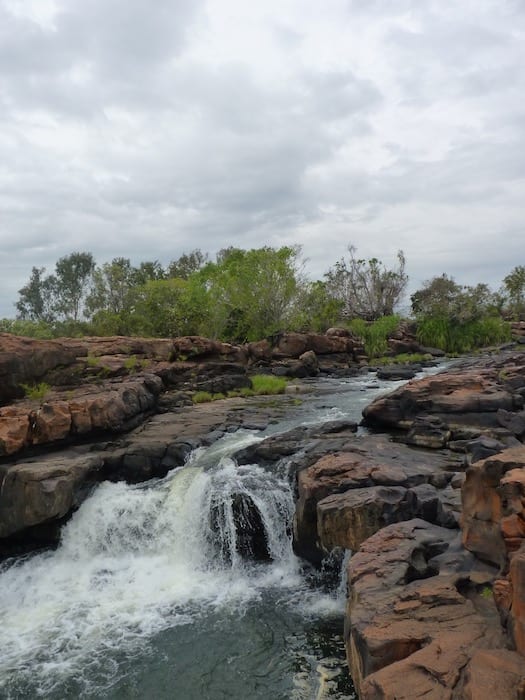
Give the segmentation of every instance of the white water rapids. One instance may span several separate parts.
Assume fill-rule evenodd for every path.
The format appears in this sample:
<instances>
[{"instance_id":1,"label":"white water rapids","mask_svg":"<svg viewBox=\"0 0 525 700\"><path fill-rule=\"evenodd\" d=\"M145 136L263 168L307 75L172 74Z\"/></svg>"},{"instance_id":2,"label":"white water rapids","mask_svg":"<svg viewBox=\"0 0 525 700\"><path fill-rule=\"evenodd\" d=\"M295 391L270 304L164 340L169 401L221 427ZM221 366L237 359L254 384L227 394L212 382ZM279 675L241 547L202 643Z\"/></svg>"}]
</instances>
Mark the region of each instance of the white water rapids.
<instances>
[{"instance_id":1,"label":"white water rapids","mask_svg":"<svg viewBox=\"0 0 525 700\"><path fill-rule=\"evenodd\" d=\"M182 700L230 698L261 698L307 700L314 698L351 698L351 691L331 692L331 641L342 626L345 586L329 594L308 584L300 561L293 555L290 530L295 501L285 469L269 471L257 465L237 466L228 455L263 438L242 430L192 454L189 464L168 474L166 478L139 485L106 482L99 485L63 529L59 549L11 560L0 565L0 696L1 700L96 698L174 698ZM295 424L313 424L337 418L359 419L362 407L376 395L399 384L376 383L370 388L368 376L344 381L325 381L323 395L314 395ZM241 557L233 507L237 496L246 496L257 512L264 527L270 561L259 562ZM336 620L335 627L318 632L328 619ZM340 642L339 671L345 666ZM266 433L293 427L282 424Z\"/></svg>"},{"instance_id":2,"label":"white water rapids","mask_svg":"<svg viewBox=\"0 0 525 700\"><path fill-rule=\"evenodd\" d=\"M167 628L194 623L215 610L226 608L241 616L247 605L258 599L265 590L279 588L294 591L303 588L299 563L292 551L289 529L294 506L293 497L286 475L273 474L256 465L239 467L224 454L260 439L250 434L238 433L205 450L197 450L188 465L169 474L166 478L143 485L102 482L64 528L59 549L5 564L1 570L0 635L0 697L19 698L30 692L47 698L70 677L87 695L96 676L98 689L111 684L119 655L143 654L145 640ZM242 557L236 549L237 534L232 509L233 495L246 493L254 503L264 524L271 563L257 564ZM227 563L217 550L218 540L228 555ZM210 519L211 512L220 513L219 521Z\"/></svg>"}]
</instances>

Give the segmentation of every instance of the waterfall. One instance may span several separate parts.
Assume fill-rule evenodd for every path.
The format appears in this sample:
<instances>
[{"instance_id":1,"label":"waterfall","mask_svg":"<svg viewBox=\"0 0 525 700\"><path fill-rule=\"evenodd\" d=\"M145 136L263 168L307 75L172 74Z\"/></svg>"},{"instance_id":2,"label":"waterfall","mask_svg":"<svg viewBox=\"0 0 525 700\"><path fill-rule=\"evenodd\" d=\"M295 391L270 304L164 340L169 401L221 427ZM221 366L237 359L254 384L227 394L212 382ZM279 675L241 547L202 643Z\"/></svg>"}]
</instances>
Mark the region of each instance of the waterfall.
<instances>
[{"instance_id":1,"label":"waterfall","mask_svg":"<svg viewBox=\"0 0 525 700\"><path fill-rule=\"evenodd\" d=\"M257 599L268 586L298 587L300 568L291 548L290 524L295 504L288 480L257 465L237 466L226 454L259 438L241 433L204 450L196 450L186 466L171 472L167 477L141 485L102 482L64 528L59 549L4 564L0 571L0 693L17 695L10 681L16 673L18 689L38 675L40 692L47 696L61 676L87 677L94 672L109 679L115 670L109 660L116 650L132 655L143 649L144 639L169 627L188 624L210 611L225 607L243 612L249 602Z\"/></svg>"}]
</instances>

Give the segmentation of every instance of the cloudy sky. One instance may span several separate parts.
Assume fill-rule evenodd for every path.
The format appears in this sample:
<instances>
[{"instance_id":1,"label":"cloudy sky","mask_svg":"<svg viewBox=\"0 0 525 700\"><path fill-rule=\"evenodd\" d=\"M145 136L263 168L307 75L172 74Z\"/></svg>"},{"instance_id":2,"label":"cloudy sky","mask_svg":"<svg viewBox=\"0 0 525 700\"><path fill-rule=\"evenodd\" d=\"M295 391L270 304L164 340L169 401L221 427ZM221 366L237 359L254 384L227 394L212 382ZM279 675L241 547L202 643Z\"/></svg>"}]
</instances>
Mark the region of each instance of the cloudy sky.
<instances>
[{"instance_id":1,"label":"cloudy sky","mask_svg":"<svg viewBox=\"0 0 525 700\"><path fill-rule=\"evenodd\" d=\"M462 283L488 282L495 288L514 266L525 262L525 1L513 0L213 0L0 0L0 316L13 316L18 289L27 281L33 265L52 268L59 257L74 251L91 251L99 264L117 256L166 262L196 247L211 253L230 245L246 248L301 243L310 276L319 277L354 243L362 257L375 256L392 265L398 248L405 252L412 290L434 275L446 272Z\"/></svg>"}]
</instances>

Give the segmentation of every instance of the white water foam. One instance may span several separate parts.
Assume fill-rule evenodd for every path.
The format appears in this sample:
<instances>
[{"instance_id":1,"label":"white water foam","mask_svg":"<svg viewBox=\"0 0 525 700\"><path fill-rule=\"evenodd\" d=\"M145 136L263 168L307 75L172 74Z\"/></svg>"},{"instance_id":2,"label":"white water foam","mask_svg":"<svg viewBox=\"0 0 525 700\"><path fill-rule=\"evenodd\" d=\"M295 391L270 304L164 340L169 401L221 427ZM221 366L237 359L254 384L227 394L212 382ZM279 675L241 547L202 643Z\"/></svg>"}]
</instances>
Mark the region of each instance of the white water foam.
<instances>
[{"instance_id":1,"label":"white water foam","mask_svg":"<svg viewBox=\"0 0 525 700\"><path fill-rule=\"evenodd\" d=\"M254 465L239 467L223 456L214 469L204 469L202 463L209 463L210 454L195 455L188 465L156 482L138 486L121 483L102 483L65 527L60 547L55 552L40 554L3 567L0 578L0 690L9 694L15 675L19 682L38 677L39 692L44 696L66 677L75 676L77 683L96 672L110 678L115 668L106 660L117 653L143 653L146 638L166 628L196 620L208 610L223 606L240 611L267 587L295 587L300 585L299 564L292 551L288 530L294 502L288 483ZM267 534L269 552L274 562L259 566L242 558L236 548L236 530L231 506L234 494L247 494L259 512ZM210 508L218 506L222 517L218 527L231 555L227 563L214 551L217 522L210 519ZM214 447L217 454L225 446ZM249 438L240 435L241 443Z\"/></svg>"}]
</instances>

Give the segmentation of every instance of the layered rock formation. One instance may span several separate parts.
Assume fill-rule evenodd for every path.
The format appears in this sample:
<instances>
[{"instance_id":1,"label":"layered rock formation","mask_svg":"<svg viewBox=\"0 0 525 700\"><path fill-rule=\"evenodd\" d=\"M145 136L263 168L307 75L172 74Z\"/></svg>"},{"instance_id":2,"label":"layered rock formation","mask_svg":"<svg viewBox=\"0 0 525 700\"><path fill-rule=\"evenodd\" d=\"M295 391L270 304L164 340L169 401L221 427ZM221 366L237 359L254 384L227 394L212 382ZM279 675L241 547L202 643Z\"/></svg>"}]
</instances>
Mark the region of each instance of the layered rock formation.
<instances>
[{"instance_id":1,"label":"layered rock formation","mask_svg":"<svg viewBox=\"0 0 525 700\"><path fill-rule=\"evenodd\" d=\"M441 527L435 516L412 520L396 523L400 518L398 494L390 492L387 507L379 511L375 503L371 513L380 512L385 528L374 515L366 524L377 532L360 544L348 567L349 593L346 626L348 659L360 698L496 698L506 700L525 697L525 463L523 398L525 394L525 357L523 353L506 353L457 366L449 372L412 382L372 403L364 412L366 424L397 429L398 438L409 444L433 448L447 455L446 447L462 454L466 471L462 489L461 533ZM318 522L322 522L323 500L317 503ZM345 499L345 494L331 497L337 501ZM343 536L347 525L343 525L338 532ZM450 481L459 484L459 474Z\"/></svg>"}]
</instances>

